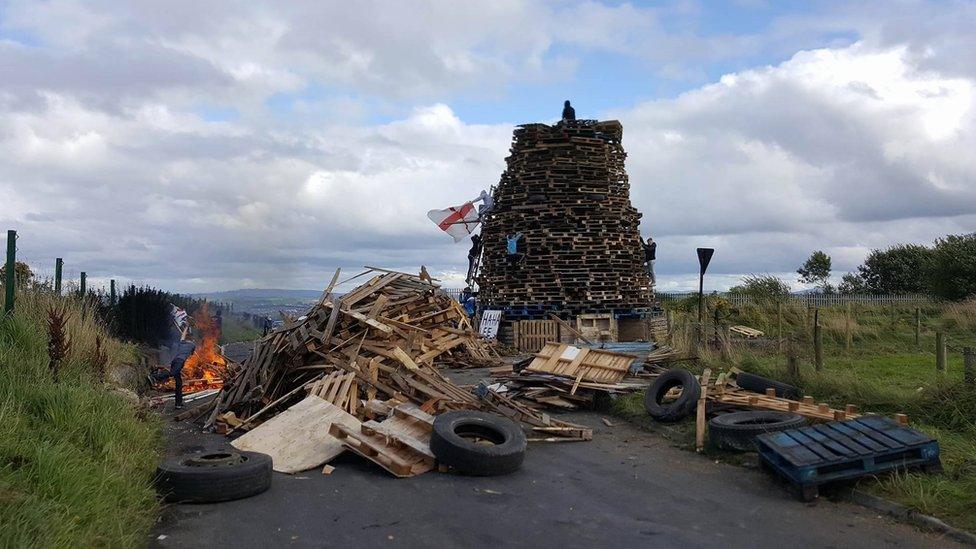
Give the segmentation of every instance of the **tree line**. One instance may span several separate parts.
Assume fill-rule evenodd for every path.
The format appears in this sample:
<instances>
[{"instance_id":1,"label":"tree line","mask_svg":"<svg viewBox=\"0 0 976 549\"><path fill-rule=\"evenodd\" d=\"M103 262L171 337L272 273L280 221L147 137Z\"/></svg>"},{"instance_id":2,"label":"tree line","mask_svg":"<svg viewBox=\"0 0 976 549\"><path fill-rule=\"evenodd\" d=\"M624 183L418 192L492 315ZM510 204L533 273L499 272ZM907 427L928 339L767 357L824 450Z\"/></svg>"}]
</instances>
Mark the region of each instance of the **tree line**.
<instances>
[{"instance_id":1,"label":"tree line","mask_svg":"<svg viewBox=\"0 0 976 549\"><path fill-rule=\"evenodd\" d=\"M797 271L800 281L814 285L825 293L837 292L847 294L927 294L938 298L959 301L976 295L976 233L959 235L948 235L938 239L930 246L914 244L898 244L885 249L873 249L857 269L844 274L840 283L835 289L830 283L831 257L823 251L814 251Z\"/></svg>"}]
</instances>

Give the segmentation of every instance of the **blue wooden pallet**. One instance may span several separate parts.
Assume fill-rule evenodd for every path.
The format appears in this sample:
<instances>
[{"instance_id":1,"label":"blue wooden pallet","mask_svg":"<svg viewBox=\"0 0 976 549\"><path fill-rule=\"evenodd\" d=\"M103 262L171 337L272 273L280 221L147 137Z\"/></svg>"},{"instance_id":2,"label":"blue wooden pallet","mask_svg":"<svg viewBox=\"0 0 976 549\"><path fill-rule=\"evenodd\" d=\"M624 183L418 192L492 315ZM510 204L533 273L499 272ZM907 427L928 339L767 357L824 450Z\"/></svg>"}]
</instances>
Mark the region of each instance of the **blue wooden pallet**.
<instances>
[{"instance_id":1,"label":"blue wooden pallet","mask_svg":"<svg viewBox=\"0 0 976 549\"><path fill-rule=\"evenodd\" d=\"M940 469L939 445L937 441L921 432L906 427L889 418L878 416L864 416L856 419L807 426L800 428L762 434L757 437L756 444L763 468L785 479L797 489L802 499L809 500L817 497L817 487L825 483L878 474L901 468L918 467L934 470Z\"/></svg>"}]
</instances>

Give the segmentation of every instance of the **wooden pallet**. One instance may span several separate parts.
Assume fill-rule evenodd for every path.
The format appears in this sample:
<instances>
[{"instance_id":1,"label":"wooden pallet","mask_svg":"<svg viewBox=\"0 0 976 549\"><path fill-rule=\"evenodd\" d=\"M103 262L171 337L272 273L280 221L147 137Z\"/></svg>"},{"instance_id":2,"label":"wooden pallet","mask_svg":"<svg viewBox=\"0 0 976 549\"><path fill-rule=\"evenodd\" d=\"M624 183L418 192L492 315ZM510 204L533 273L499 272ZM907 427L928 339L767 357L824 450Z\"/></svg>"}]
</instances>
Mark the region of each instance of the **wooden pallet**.
<instances>
[{"instance_id":1,"label":"wooden pallet","mask_svg":"<svg viewBox=\"0 0 976 549\"><path fill-rule=\"evenodd\" d=\"M762 337L764 334L764 332L747 326L741 325L735 325L729 327L729 331L740 335L750 339Z\"/></svg>"},{"instance_id":2,"label":"wooden pallet","mask_svg":"<svg viewBox=\"0 0 976 549\"><path fill-rule=\"evenodd\" d=\"M756 443L763 468L788 481L796 490L801 499L808 501L818 496L818 487L826 483L863 477L911 467L921 467L931 470L941 469L938 442L923 433L906 427L891 419L879 416L865 416L860 418L758 435Z\"/></svg>"},{"instance_id":3,"label":"wooden pallet","mask_svg":"<svg viewBox=\"0 0 976 549\"><path fill-rule=\"evenodd\" d=\"M589 348L580 348L566 344L548 342L525 369L531 372L546 373L573 379L574 385L570 394L574 394L581 381L612 384L623 380L636 356Z\"/></svg>"},{"instance_id":4,"label":"wooden pallet","mask_svg":"<svg viewBox=\"0 0 976 549\"><path fill-rule=\"evenodd\" d=\"M560 340L560 325L555 320L522 320L513 323L513 328L514 338L516 346L519 351L532 353L539 352L548 341Z\"/></svg>"},{"instance_id":5,"label":"wooden pallet","mask_svg":"<svg viewBox=\"0 0 976 549\"><path fill-rule=\"evenodd\" d=\"M362 423L358 430L338 423L332 425L329 432L348 449L372 461L399 478L407 478L432 470L435 466L435 459L429 448L430 435L434 418L408 402L393 408L393 416L381 422L373 420Z\"/></svg>"},{"instance_id":6,"label":"wooden pallet","mask_svg":"<svg viewBox=\"0 0 976 549\"><path fill-rule=\"evenodd\" d=\"M619 330L617 320L612 314L601 313L599 314L582 314L577 316L577 329L588 339L594 341L601 341L616 342L619 338Z\"/></svg>"},{"instance_id":7,"label":"wooden pallet","mask_svg":"<svg viewBox=\"0 0 976 549\"><path fill-rule=\"evenodd\" d=\"M736 388L725 387L711 392L710 401L756 409L760 409L795 413L808 418L827 421L848 419L860 417L857 406L847 405L844 410L835 409L824 403L816 403L812 397L805 396L801 402L775 396L775 390L771 389L765 394L760 394Z\"/></svg>"},{"instance_id":8,"label":"wooden pallet","mask_svg":"<svg viewBox=\"0 0 976 549\"><path fill-rule=\"evenodd\" d=\"M355 416L359 407L358 386L354 372L335 372L313 383L309 389L309 394L318 396Z\"/></svg>"}]
</instances>

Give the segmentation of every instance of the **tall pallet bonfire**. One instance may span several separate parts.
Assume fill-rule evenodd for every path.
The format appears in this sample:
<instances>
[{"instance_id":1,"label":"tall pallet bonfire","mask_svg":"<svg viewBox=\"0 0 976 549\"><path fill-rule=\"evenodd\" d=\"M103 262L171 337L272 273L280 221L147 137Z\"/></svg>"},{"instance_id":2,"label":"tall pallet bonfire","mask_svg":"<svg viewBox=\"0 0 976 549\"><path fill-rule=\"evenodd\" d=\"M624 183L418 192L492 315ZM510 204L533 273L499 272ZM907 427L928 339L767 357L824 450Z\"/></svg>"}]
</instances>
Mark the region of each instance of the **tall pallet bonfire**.
<instances>
[{"instance_id":1,"label":"tall pallet bonfire","mask_svg":"<svg viewBox=\"0 0 976 549\"><path fill-rule=\"evenodd\" d=\"M566 318L584 313L635 313L649 308L653 293L644 266L639 230L641 214L630 204L628 178L624 165L626 154L622 146L622 125L616 121L578 120L554 124L526 124L516 128L506 168L494 193L495 207L483 220L482 235L484 249L478 278L480 300L486 308L502 309L509 319L546 318L550 312ZM515 241L515 254L510 253L509 240Z\"/></svg>"}]
</instances>

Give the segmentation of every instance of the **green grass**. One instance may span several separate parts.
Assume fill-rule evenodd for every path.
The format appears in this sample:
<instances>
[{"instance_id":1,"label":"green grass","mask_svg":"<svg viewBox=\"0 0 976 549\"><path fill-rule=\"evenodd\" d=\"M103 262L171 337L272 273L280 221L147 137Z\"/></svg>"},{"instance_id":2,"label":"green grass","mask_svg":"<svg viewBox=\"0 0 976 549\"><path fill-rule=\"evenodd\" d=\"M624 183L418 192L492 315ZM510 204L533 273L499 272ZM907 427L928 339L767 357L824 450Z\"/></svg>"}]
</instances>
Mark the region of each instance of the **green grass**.
<instances>
[{"instance_id":1,"label":"green grass","mask_svg":"<svg viewBox=\"0 0 976 549\"><path fill-rule=\"evenodd\" d=\"M109 338L95 320L74 304L67 332L74 342L56 383L48 371L44 318L48 306L58 298L39 291L27 291L18 297L16 315L0 318L0 547L128 547L142 545L155 517L158 505L150 482L161 446L158 424L152 419L144 418L132 405L94 380L90 358L96 334L106 341L110 367L132 358L133 348Z\"/></svg>"},{"instance_id":2,"label":"green grass","mask_svg":"<svg viewBox=\"0 0 976 549\"><path fill-rule=\"evenodd\" d=\"M976 531L976 388L963 384L963 360L960 352L950 349L947 371L939 374L935 367L935 330L945 331L953 347L976 346L976 302L924 309L920 350L916 350L914 336L914 308L853 307L849 323L845 308L820 309L824 346L824 366L821 372L814 371L810 326L806 309L786 306L777 324L775 307L748 306L723 310L723 322L753 326L775 337L779 324L783 334L795 336L802 364L799 380L787 373L785 355L773 344L734 342L728 354L706 349L699 352L699 362L683 364L697 373L707 366L716 372L733 367L799 385L803 393L834 406L857 403L863 411L891 414L902 412L908 414L914 427L940 440L944 474L904 473L861 482L861 488L940 518L960 528ZM614 400L610 411L643 425L650 424L643 408L643 394L634 394ZM654 427L681 447L693 448L693 423L685 422L680 426ZM675 345L689 345L692 328L686 324L691 313L678 310L675 314L677 329ZM846 343L848 332L852 335L849 349ZM717 458L729 457L715 452Z\"/></svg>"}]
</instances>

